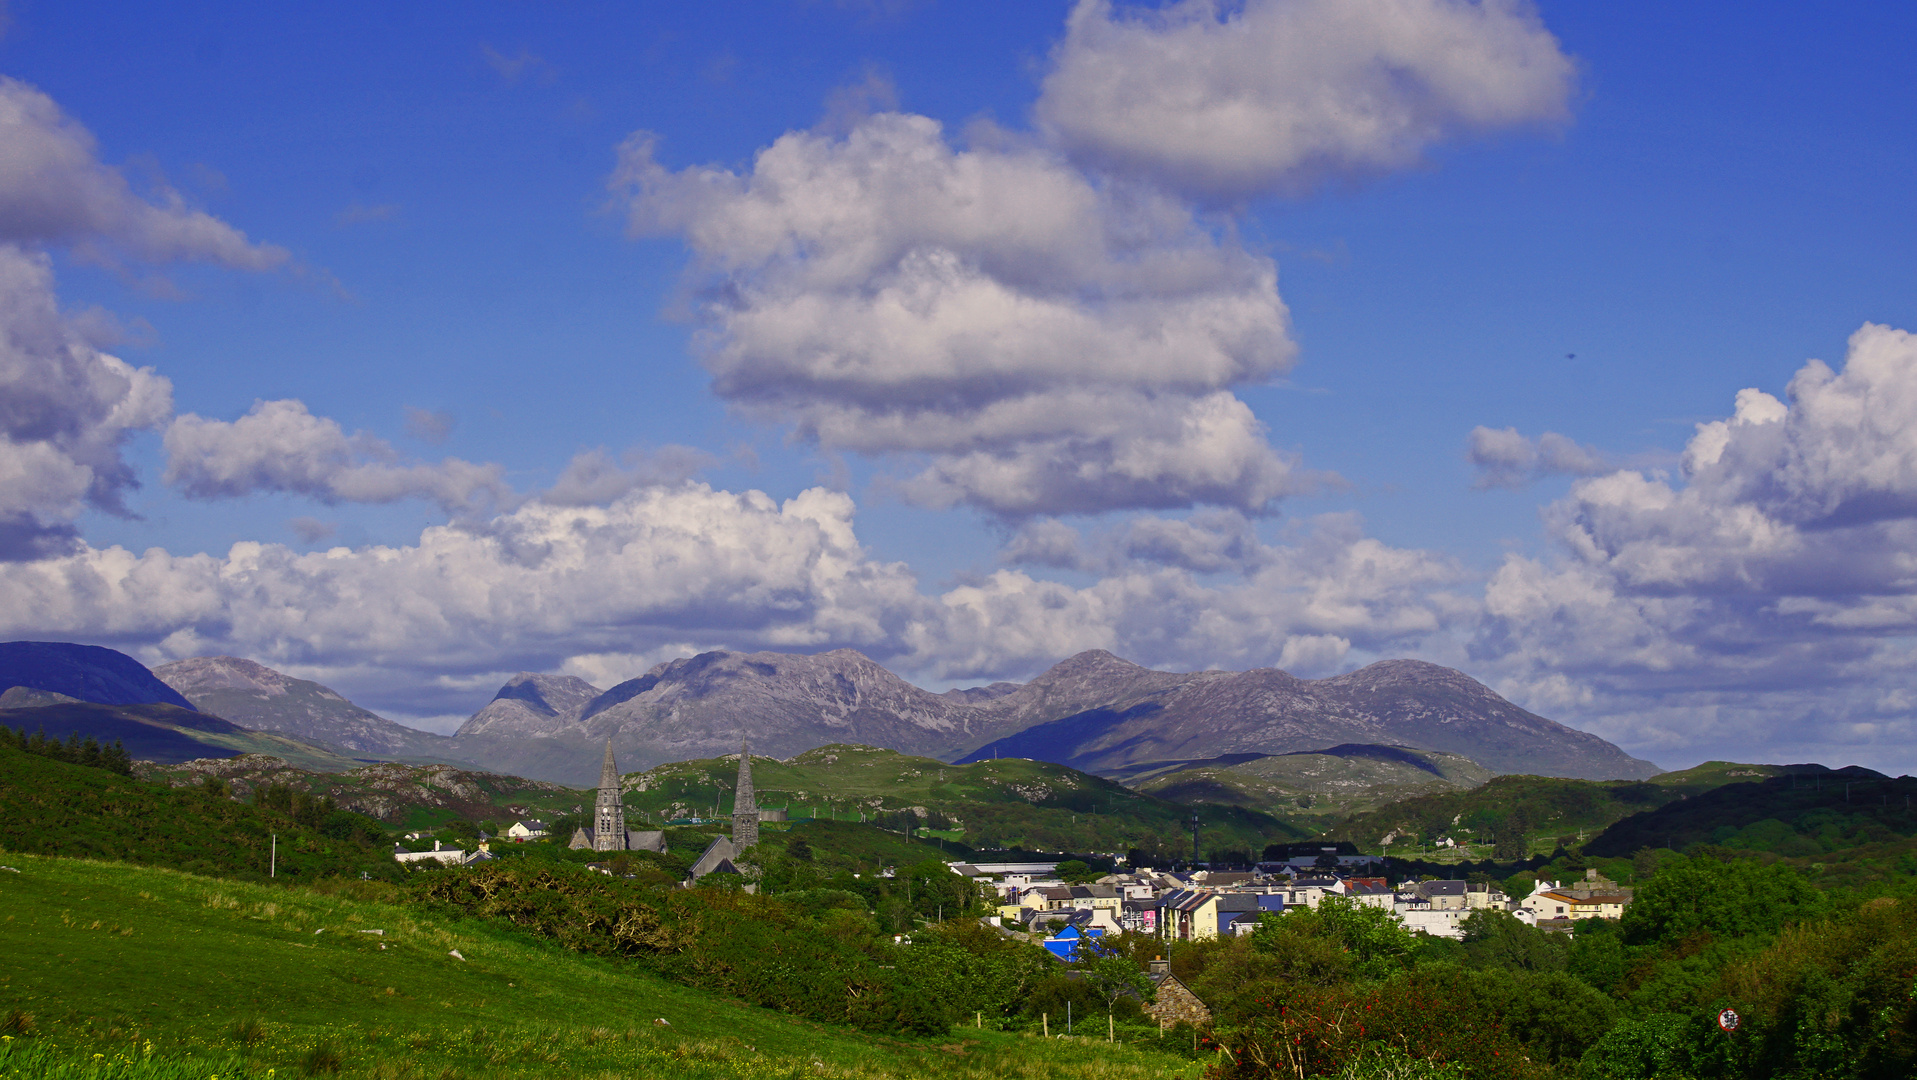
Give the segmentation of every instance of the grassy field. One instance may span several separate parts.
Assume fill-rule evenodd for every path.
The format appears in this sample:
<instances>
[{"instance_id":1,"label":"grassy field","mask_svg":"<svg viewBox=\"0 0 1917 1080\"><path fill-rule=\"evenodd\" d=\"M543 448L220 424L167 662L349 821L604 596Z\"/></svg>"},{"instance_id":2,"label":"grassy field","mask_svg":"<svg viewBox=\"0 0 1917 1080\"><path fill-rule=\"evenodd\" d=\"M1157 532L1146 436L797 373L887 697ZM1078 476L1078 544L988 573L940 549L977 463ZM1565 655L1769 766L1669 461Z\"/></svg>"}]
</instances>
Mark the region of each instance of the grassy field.
<instances>
[{"instance_id":1,"label":"grassy field","mask_svg":"<svg viewBox=\"0 0 1917 1080\"><path fill-rule=\"evenodd\" d=\"M437 918L381 901L389 886L351 881L298 889L211 879L150 867L0 852L0 957L0 1076L69 1076L91 1080L330 1075L441 1080L531 1077L1031 1077L1139 1078L1198 1075L1199 1065L1153 1049L975 1029L926 1040L877 1036L809 1023L662 982L624 964L581 956L485 922Z\"/></svg>"}]
</instances>

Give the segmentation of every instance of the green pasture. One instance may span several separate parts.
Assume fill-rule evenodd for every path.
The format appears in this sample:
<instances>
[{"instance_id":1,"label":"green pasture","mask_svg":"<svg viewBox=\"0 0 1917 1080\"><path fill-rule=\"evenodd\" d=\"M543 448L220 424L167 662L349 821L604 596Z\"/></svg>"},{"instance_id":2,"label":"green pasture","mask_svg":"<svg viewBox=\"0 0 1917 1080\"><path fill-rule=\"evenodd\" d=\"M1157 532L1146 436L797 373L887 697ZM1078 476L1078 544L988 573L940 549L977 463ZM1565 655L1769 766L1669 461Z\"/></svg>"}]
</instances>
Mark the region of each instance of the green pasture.
<instances>
[{"instance_id":1,"label":"green pasture","mask_svg":"<svg viewBox=\"0 0 1917 1080\"><path fill-rule=\"evenodd\" d=\"M1152 1049L979 1030L924 1040L879 1036L811 1023L663 982L629 965L578 955L493 923L436 917L386 901L391 885L334 880L298 888L210 879L154 867L1 853L0 887L0 1077L65 1076L90 1080L329 1075L449 1080L520 1077L1196 1077L1199 1066Z\"/></svg>"}]
</instances>

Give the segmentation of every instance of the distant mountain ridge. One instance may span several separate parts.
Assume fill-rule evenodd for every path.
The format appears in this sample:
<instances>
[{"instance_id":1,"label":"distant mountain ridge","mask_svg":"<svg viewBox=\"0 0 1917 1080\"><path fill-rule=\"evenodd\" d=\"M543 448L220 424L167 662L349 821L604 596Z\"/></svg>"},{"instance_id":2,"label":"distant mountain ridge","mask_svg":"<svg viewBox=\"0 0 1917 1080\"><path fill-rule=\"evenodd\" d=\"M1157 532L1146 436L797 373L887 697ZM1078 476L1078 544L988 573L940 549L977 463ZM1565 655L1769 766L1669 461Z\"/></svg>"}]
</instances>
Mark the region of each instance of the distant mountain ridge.
<instances>
[{"instance_id":1,"label":"distant mountain ridge","mask_svg":"<svg viewBox=\"0 0 1917 1080\"><path fill-rule=\"evenodd\" d=\"M1475 788L1494 777L1491 771L1461 755L1389 745L1343 744L1314 752L1298 751L1278 755L1234 754L1199 762L1150 763L1135 774L1120 778L1138 790L1177 802L1214 802L1253 807L1297 821L1311 818L1326 822L1410 797Z\"/></svg>"},{"instance_id":2,"label":"distant mountain ridge","mask_svg":"<svg viewBox=\"0 0 1917 1080\"><path fill-rule=\"evenodd\" d=\"M1499 773L1529 773L1597 779L1640 779L1659 772L1655 764L1630 757L1608 742L1521 709L1459 671L1415 660L1384 660L1348 674L1306 681L1275 669L1177 674L1141 668L1105 652L1081 653L1034 680L1026 689L1042 687L1035 699L1013 694L999 700L1034 721L1008 737L988 742L960 760L976 760L994 755L1034 757L1100 773L1154 760L1197 759L1244 752L1281 754L1341 743L1409 746L1463 755ZM1047 711L1065 715L1038 720Z\"/></svg>"},{"instance_id":3,"label":"distant mountain ridge","mask_svg":"<svg viewBox=\"0 0 1917 1080\"><path fill-rule=\"evenodd\" d=\"M1169 672L1146 668L1097 649L1072 656L1024 684L1002 683L935 694L906 681L854 649L806 654L710 652L665 663L602 692L581 679L521 672L449 738L394 724L325 687L238 657L202 657L172 662L152 673L113 650L48 643L12 643L0 655L25 673L7 684L89 700L142 696L362 756L438 762L572 784L590 784L608 738L626 769L734 753L743 738L758 752L786 759L828 743L863 744L952 762L1021 756L1109 776L1142 775L1149 763L1201 762L1237 754L1279 755L1345 744L1410 747L1468 757L1494 772L1589 778L1643 778L1659 771L1600 739L1523 710L1461 672L1415 660L1389 660L1331 679L1303 680L1279 670Z\"/></svg>"},{"instance_id":4,"label":"distant mountain ridge","mask_svg":"<svg viewBox=\"0 0 1917 1080\"><path fill-rule=\"evenodd\" d=\"M742 737L768 756L789 757L835 741L876 746L964 763L997 756L1030 758L1116 776L1142 763L1205 760L1228 754L1285 754L1343 744L1401 745L1462 755L1494 771L1592 778L1644 778L1660 771L1603 740L1525 711L1459 671L1418 661L1391 660L1328 679L1304 680L1275 669L1178 673L1145 668L1098 649L1074 655L1025 684L1002 683L936 694L911 684L853 649L814 654L712 652L666 663L597 695L575 710L542 715L515 714L513 743L486 738L492 728L477 715L462 728L457 749L494 769L589 782L593 749L610 737L622 763L631 769L734 752Z\"/></svg>"},{"instance_id":5,"label":"distant mountain ridge","mask_svg":"<svg viewBox=\"0 0 1917 1080\"><path fill-rule=\"evenodd\" d=\"M134 759L170 764L199 759L223 758L246 754L268 754L309 769L333 771L348 769L360 764L325 747L281 734L251 730L206 713L165 703L113 705L90 702L71 701L0 710L0 724L30 735L43 732L49 738L64 740L70 736L95 739L106 745L118 740Z\"/></svg>"}]
</instances>

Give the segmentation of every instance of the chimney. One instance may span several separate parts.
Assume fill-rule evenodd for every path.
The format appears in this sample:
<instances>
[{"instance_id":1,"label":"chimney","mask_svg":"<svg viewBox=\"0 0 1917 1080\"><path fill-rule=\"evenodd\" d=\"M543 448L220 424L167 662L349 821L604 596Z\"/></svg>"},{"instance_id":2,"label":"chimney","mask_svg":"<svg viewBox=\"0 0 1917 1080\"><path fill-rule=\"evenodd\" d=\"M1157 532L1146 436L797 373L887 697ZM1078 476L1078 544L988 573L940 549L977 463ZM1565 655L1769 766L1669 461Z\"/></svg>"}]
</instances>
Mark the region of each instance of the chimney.
<instances>
[{"instance_id":1,"label":"chimney","mask_svg":"<svg viewBox=\"0 0 1917 1080\"><path fill-rule=\"evenodd\" d=\"M438 851L441 850L441 842L435 839L434 844L434 851Z\"/></svg>"},{"instance_id":2,"label":"chimney","mask_svg":"<svg viewBox=\"0 0 1917 1080\"><path fill-rule=\"evenodd\" d=\"M1170 967L1169 962L1160 957L1150 961L1150 974L1153 976L1165 976L1170 974Z\"/></svg>"}]
</instances>

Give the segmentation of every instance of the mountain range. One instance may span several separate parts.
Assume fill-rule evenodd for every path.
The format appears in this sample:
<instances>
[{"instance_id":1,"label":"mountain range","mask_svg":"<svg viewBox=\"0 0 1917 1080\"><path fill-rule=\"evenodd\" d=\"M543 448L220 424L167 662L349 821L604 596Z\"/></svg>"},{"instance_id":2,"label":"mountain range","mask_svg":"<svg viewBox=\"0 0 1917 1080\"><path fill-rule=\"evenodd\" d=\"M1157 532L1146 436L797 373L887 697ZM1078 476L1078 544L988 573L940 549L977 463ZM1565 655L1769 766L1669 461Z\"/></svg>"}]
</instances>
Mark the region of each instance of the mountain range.
<instances>
[{"instance_id":1,"label":"mountain range","mask_svg":"<svg viewBox=\"0 0 1917 1080\"><path fill-rule=\"evenodd\" d=\"M1390 659L1331 679L1304 680L1275 669L1178 673L1145 668L1103 651L1079 653L1030 680L934 693L907 682L859 652L844 649L818 654L712 652L672 661L603 691L576 677L517 674L450 738L395 725L323 686L235 657L203 657L166 664L156 674L192 707L249 728L277 732L366 756L449 763L571 784L591 783L608 738L627 770L736 752L743 739L758 753L787 759L822 745L851 742L954 762L1022 756L1104 775L1138 775L1230 754L1280 755L1346 744L1405 746L1462 755L1495 772L1607 779L1648 777L1659 770L1600 739L1523 710L1459 671L1418 661Z\"/></svg>"},{"instance_id":2,"label":"mountain range","mask_svg":"<svg viewBox=\"0 0 1917 1080\"><path fill-rule=\"evenodd\" d=\"M1100 650L1073 656L1018 690L989 703L1013 711L1015 733L970 751L963 762L996 755L1038 758L1102 774L1158 760L1205 758L1237 753L1285 754L1347 743L1408 746L1463 755L1496 772L1604 779L1649 777L1660 770L1591 734L1566 727L1514 705L1460 671L1416 660L1381 660L1351 673L1307 681L1276 669L1171 673L1142 668Z\"/></svg>"},{"instance_id":3,"label":"mountain range","mask_svg":"<svg viewBox=\"0 0 1917 1080\"><path fill-rule=\"evenodd\" d=\"M1412 746L1467 757L1495 773L1524 773L1604 779L1648 777L1659 770L1604 741L1523 710L1459 671L1413 660L1384 661L1332 679L1302 680L1278 670L1177 673L1144 668L1103 651L1081 652L1024 684L1006 683L934 694L907 682L853 649L814 655L712 652L663 664L569 708L560 708L555 688L519 676L521 697L537 690L542 708L521 708L507 691L460 729L453 742L460 752L493 768L536 776L563 767L584 782L593 749L610 737L622 761L636 768L733 752L743 737L760 753L785 758L837 741L962 762L998 757L1030 757L1108 776L1232 753L1280 755L1350 743ZM576 701L582 687L568 683L564 689Z\"/></svg>"}]
</instances>

